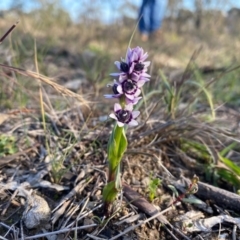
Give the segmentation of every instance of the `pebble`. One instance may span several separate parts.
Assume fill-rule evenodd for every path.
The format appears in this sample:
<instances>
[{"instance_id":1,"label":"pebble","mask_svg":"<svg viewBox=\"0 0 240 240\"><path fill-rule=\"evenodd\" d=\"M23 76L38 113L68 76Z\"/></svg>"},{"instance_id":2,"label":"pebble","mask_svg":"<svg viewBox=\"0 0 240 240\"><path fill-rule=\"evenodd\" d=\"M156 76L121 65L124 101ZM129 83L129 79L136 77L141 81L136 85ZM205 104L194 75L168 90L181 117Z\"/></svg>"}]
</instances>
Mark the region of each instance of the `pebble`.
<instances>
[{"instance_id":1,"label":"pebble","mask_svg":"<svg viewBox=\"0 0 240 240\"><path fill-rule=\"evenodd\" d=\"M46 200L41 197L37 195L31 195L33 196L28 195L25 207L25 210L23 214L23 219L25 226L29 229L37 228L38 227L42 225L45 225L50 219L51 213L51 209L50 209Z\"/></svg>"},{"instance_id":2,"label":"pebble","mask_svg":"<svg viewBox=\"0 0 240 240\"><path fill-rule=\"evenodd\" d=\"M68 82L64 84L64 88L65 87L73 91L77 91L81 86L83 82L86 82L86 79L84 78L82 79L76 79L69 81Z\"/></svg>"},{"instance_id":3,"label":"pebble","mask_svg":"<svg viewBox=\"0 0 240 240\"><path fill-rule=\"evenodd\" d=\"M131 182L131 184L136 185L140 185L140 181L139 181L134 177L132 177Z\"/></svg>"},{"instance_id":4,"label":"pebble","mask_svg":"<svg viewBox=\"0 0 240 240\"><path fill-rule=\"evenodd\" d=\"M83 222L84 227L85 226L89 225L94 224L94 221L90 218L85 218ZM94 227L88 227L90 228L86 228L85 231L89 233L93 231L94 229Z\"/></svg>"},{"instance_id":5,"label":"pebble","mask_svg":"<svg viewBox=\"0 0 240 240\"><path fill-rule=\"evenodd\" d=\"M142 179L141 183L145 186L147 186L145 187L149 186L150 182L150 178L148 177L146 177Z\"/></svg>"}]
</instances>

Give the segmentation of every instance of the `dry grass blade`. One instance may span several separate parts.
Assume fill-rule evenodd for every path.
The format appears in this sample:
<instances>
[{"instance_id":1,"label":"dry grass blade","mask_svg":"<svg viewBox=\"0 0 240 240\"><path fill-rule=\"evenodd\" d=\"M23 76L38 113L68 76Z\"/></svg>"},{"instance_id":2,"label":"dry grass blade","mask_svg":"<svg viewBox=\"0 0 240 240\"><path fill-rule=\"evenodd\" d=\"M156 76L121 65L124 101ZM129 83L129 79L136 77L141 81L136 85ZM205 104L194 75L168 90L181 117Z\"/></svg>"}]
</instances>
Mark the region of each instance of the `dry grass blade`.
<instances>
[{"instance_id":1,"label":"dry grass blade","mask_svg":"<svg viewBox=\"0 0 240 240\"><path fill-rule=\"evenodd\" d=\"M78 99L82 105L84 105L88 107L89 108L88 104L91 103L85 99L80 95L75 93L60 85L53 81L53 79L51 79L45 76L32 71L26 70L19 68L9 66L2 64L0 64L1 67L6 68L10 70L20 74L24 76L32 77L39 80L48 85L49 85L64 96L72 97Z\"/></svg>"},{"instance_id":2,"label":"dry grass blade","mask_svg":"<svg viewBox=\"0 0 240 240\"><path fill-rule=\"evenodd\" d=\"M200 47L200 48L194 51L191 57L183 74L178 84L178 87L176 87L176 92L177 90L176 96L180 90L180 86L182 86L184 82L187 78L189 78L190 75L192 75L191 70L192 63L194 63L194 62L198 56L200 52L202 49L202 47Z\"/></svg>"}]
</instances>

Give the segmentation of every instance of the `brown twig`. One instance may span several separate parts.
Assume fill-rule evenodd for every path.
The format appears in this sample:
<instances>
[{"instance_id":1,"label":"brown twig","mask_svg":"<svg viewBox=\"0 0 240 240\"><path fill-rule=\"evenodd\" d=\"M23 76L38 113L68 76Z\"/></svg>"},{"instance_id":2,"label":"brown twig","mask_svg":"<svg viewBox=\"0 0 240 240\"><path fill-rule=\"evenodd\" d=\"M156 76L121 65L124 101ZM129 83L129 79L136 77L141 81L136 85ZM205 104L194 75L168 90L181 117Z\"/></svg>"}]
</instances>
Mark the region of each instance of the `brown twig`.
<instances>
[{"instance_id":1,"label":"brown twig","mask_svg":"<svg viewBox=\"0 0 240 240\"><path fill-rule=\"evenodd\" d=\"M158 210L142 196L138 193L132 189L125 183L123 183L123 193L124 195L131 203L132 204L137 207L142 211L148 215L150 216L154 216L157 212L158 214ZM168 224L168 222L166 218L162 215L160 215L156 217L160 222L164 224Z\"/></svg>"},{"instance_id":2,"label":"brown twig","mask_svg":"<svg viewBox=\"0 0 240 240\"><path fill-rule=\"evenodd\" d=\"M0 39L0 45L6 37L12 32L19 22L16 22L16 23L12 25L9 29Z\"/></svg>"},{"instance_id":3,"label":"brown twig","mask_svg":"<svg viewBox=\"0 0 240 240\"><path fill-rule=\"evenodd\" d=\"M224 208L225 209L234 210L232 211L240 212L240 197L239 195L217 187L198 181L198 190L196 194L200 199L205 200L209 200L213 202L217 205ZM184 183L189 186L190 182L192 181L188 179L184 177L183 176ZM173 181L172 184L174 185Z\"/></svg>"}]
</instances>

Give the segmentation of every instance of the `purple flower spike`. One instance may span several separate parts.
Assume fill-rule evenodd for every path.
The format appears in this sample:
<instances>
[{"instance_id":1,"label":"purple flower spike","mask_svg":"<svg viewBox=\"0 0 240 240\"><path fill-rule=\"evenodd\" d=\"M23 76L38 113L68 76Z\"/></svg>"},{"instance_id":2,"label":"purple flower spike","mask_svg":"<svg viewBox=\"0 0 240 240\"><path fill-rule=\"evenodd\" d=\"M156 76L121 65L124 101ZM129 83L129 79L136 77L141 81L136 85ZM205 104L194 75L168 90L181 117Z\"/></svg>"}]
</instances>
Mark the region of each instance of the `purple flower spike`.
<instances>
[{"instance_id":1,"label":"purple flower spike","mask_svg":"<svg viewBox=\"0 0 240 240\"><path fill-rule=\"evenodd\" d=\"M116 65L119 71L118 73L113 73L109 75L118 76L118 81L114 80L114 84L110 85L112 88L113 94L105 95L106 98L118 98L125 99L126 104L136 105L140 99L142 98L138 96L141 94L141 88L145 83L149 81L150 76L147 72L148 68L150 64L150 61L144 61L148 58L148 53L144 53L143 49L141 47L132 48L134 49L129 48L126 55L126 59L121 59L121 61L115 61L115 65Z\"/></svg>"},{"instance_id":2,"label":"purple flower spike","mask_svg":"<svg viewBox=\"0 0 240 240\"><path fill-rule=\"evenodd\" d=\"M133 109L133 105L131 104L126 105L124 109L123 110L121 106L119 103L115 103L114 108L114 113L110 114L109 116L114 119L117 120L117 124L119 127L123 127L126 124L131 126L135 126L139 124L138 123L135 119L136 118L139 116L140 112L138 111L132 111Z\"/></svg>"}]
</instances>

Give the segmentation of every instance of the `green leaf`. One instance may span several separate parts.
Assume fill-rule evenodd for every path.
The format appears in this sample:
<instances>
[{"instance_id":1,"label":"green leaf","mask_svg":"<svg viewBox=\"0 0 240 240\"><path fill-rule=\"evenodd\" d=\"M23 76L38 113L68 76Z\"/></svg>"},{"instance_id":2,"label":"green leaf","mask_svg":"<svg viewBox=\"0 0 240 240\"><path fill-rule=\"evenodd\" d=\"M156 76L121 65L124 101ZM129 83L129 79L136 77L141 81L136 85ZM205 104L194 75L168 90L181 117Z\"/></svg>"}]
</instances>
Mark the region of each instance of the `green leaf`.
<instances>
[{"instance_id":1,"label":"green leaf","mask_svg":"<svg viewBox=\"0 0 240 240\"><path fill-rule=\"evenodd\" d=\"M236 142L232 142L232 143L224 148L220 153L221 156L224 156L228 154L231 150L235 148L238 143Z\"/></svg>"},{"instance_id":2,"label":"green leaf","mask_svg":"<svg viewBox=\"0 0 240 240\"><path fill-rule=\"evenodd\" d=\"M124 128L121 128L121 132L118 151L118 156L122 158L123 155L127 148L128 143L127 140L125 133L125 132Z\"/></svg>"},{"instance_id":3,"label":"green leaf","mask_svg":"<svg viewBox=\"0 0 240 240\"><path fill-rule=\"evenodd\" d=\"M204 162L211 163L212 159L212 157L209 153L209 152L207 148L204 144L197 142L193 140L190 140L182 138L181 141L181 150L187 153L190 153L194 155L196 159L202 159L206 161Z\"/></svg>"},{"instance_id":4,"label":"green leaf","mask_svg":"<svg viewBox=\"0 0 240 240\"><path fill-rule=\"evenodd\" d=\"M110 167L110 171L115 171L121 160L125 151L126 151L127 147L127 139L126 137L124 128L117 125L114 128L109 140L108 145L108 158Z\"/></svg>"},{"instance_id":5,"label":"green leaf","mask_svg":"<svg viewBox=\"0 0 240 240\"><path fill-rule=\"evenodd\" d=\"M240 176L240 167L233 162L229 159L221 156L222 155L219 155L219 159L227 166L235 173L239 176Z\"/></svg>"},{"instance_id":6,"label":"green leaf","mask_svg":"<svg viewBox=\"0 0 240 240\"><path fill-rule=\"evenodd\" d=\"M212 120L215 120L215 111L214 107L212 93L211 95L210 91L207 90L206 87L202 86L200 83L193 81L186 81L186 83L194 85L200 88L202 92L203 91L204 92L206 97L211 110L212 116Z\"/></svg>"},{"instance_id":7,"label":"green leaf","mask_svg":"<svg viewBox=\"0 0 240 240\"><path fill-rule=\"evenodd\" d=\"M172 185L168 185L168 189L169 187L173 193L174 193L177 198L179 195L176 188Z\"/></svg>"},{"instance_id":8,"label":"green leaf","mask_svg":"<svg viewBox=\"0 0 240 240\"><path fill-rule=\"evenodd\" d=\"M107 152L108 150L108 158L114 157L116 154L116 142L114 138L114 130L113 130L110 136L108 143Z\"/></svg>"},{"instance_id":9,"label":"green leaf","mask_svg":"<svg viewBox=\"0 0 240 240\"><path fill-rule=\"evenodd\" d=\"M217 168L216 170L218 175L223 179L230 184L234 185L238 190L240 187L240 181L238 177L232 172L227 169L221 168Z\"/></svg>"},{"instance_id":10,"label":"green leaf","mask_svg":"<svg viewBox=\"0 0 240 240\"><path fill-rule=\"evenodd\" d=\"M195 198L182 198L181 200L186 203L196 204L200 204L200 205L204 203L202 200Z\"/></svg>"},{"instance_id":11,"label":"green leaf","mask_svg":"<svg viewBox=\"0 0 240 240\"><path fill-rule=\"evenodd\" d=\"M174 95L173 90L170 85L169 82L166 77L164 73L160 70L159 69L159 73L163 81L163 83L166 88L172 97Z\"/></svg>"},{"instance_id":12,"label":"green leaf","mask_svg":"<svg viewBox=\"0 0 240 240\"><path fill-rule=\"evenodd\" d=\"M161 181L160 179L156 178L152 178L148 187L149 193L149 197L150 201L154 201L152 200L156 197L158 186L160 185Z\"/></svg>"},{"instance_id":13,"label":"green leaf","mask_svg":"<svg viewBox=\"0 0 240 240\"><path fill-rule=\"evenodd\" d=\"M109 160L114 159L115 159L117 155L117 150L116 152L117 148L117 145L115 139L112 139L110 144L108 144L108 156Z\"/></svg>"},{"instance_id":14,"label":"green leaf","mask_svg":"<svg viewBox=\"0 0 240 240\"><path fill-rule=\"evenodd\" d=\"M120 166L120 165L119 163L116 170L115 181L115 188L118 190L120 190L122 185L121 182Z\"/></svg>"},{"instance_id":15,"label":"green leaf","mask_svg":"<svg viewBox=\"0 0 240 240\"><path fill-rule=\"evenodd\" d=\"M103 189L103 198L104 202L106 202L110 203L114 201L118 193L118 191L115 186L115 181L111 181L113 182L109 182Z\"/></svg>"}]
</instances>

